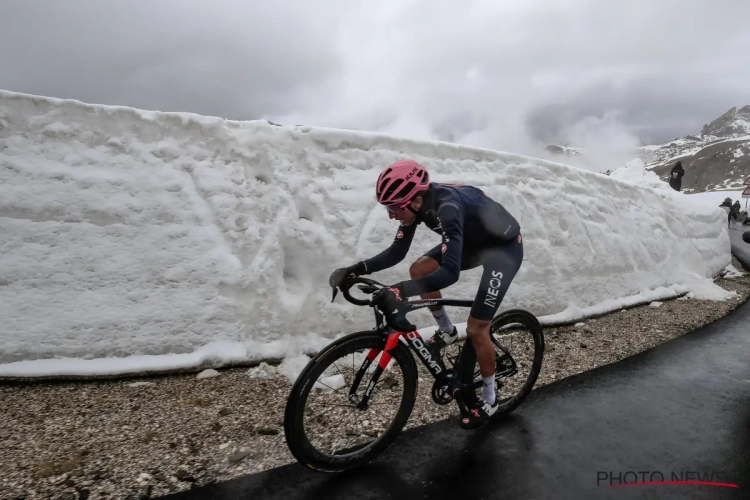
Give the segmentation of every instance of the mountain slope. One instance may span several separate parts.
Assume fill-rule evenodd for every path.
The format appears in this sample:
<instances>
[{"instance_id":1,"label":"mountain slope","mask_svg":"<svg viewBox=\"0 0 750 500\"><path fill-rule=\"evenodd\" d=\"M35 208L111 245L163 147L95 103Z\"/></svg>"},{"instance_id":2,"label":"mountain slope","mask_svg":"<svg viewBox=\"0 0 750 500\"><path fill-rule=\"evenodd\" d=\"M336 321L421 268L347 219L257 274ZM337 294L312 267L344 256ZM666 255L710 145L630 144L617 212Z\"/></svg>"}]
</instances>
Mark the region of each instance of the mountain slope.
<instances>
[{"instance_id":1,"label":"mountain slope","mask_svg":"<svg viewBox=\"0 0 750 500\"><path fill-rule=\"evenodd\" d=\"M702 128L700 137L689 135L661 145L644 146L635 152L646 164L646 168L653 171L663 179L667 181L671 169L679 159L685 170L682 186L686 192L700 192L722 189L738 189L750 174L750 106L744 106L738 110L734 107Z\"/></svg>"},{"instance_id":2,"label":"mountain slope","mask_svg":"<svg viewBox=\"0 0 750 500\"><path fill-rule=\"evenodd\" d=\"M685 173L682 185L684 191L691 192L698 192L733 189L740 189L744 181L750 174L750 137L732 139L711 143L690 154L669 159L647 167L666 181L669 176L670 171L678 159L682 162Z\"/></svg>"}]
</instances>

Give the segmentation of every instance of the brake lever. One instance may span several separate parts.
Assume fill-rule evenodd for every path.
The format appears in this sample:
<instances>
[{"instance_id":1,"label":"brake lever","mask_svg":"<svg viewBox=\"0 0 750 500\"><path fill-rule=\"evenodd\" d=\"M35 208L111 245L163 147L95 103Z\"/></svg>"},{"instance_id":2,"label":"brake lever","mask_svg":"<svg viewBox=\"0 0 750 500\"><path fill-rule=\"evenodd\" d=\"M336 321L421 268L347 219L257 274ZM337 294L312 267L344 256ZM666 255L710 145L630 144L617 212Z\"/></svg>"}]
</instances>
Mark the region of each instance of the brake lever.
<instances>
[{"instance_id":1,"label":"brake lever","mask_svg":"<svg viewBox=\"0 0 750 500\"><path fill-rule=\"evenodd\" d=\"M332 298L331 302L333 303L338 292L338 288L337 287L333 287L332 290Z\"/></svg>"}]
</instances>

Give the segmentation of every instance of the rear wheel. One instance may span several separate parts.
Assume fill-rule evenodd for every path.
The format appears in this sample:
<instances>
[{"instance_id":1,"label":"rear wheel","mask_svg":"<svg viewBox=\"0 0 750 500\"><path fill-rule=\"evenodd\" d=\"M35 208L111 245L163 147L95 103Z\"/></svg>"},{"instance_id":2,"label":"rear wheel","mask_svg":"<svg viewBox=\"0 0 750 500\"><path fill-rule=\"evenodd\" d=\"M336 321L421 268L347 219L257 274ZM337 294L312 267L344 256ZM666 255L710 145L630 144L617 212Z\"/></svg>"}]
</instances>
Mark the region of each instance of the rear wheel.
<instances>
[{"instance_id":1,"label":"rear wheel","mask_svg":"<svg viewBox=\"0 0 750 500\"><path fill-rule=\"evenodd\" d=\"M496 347L496 351L502 351L497 360L496 377L496 390L500 406L493 418L499 418L512 412L524 401L532 391L542 367L544 352L544 341L543 328L534 315L522 310L509 310L497 316L493 321L490 332L493 343ZM520 375L524 370L528 370L528 376Z\"/></svg>"},{"instance_id":2,"label":"rear wheel","mask_svg":"<svg viewBox=\"0 0 750 500\"><path fill-rule=\"evenodd\" d=\"M376 458L396 439L409 418L415 401L417 388L417 370L415 362L407 348L401 342L389 353L393 356L386 369L374 381L374 387L370 388L388 336L372 331L351 334L331 344L312 359L294 384L286 406L284 424L286 440L293 456L302 464L312 469L325 472L339 472L360 466ZM366 390L372 392L366 405L359 405ZM365 361L372 350L382 351L371 362Z\"/></svg>"},{"instance_id":3,"label":"rear wheel","mask_svg":"<svg viewBox=\"0 0 750 500\"><path fill-rule=\"evenodd\" d=\"M490 327L490 337L496 351L495 364L495 382L496 396L501 405L493 416L493 420L509 414L516 409L531 392L534 386L542 367L544 348L543 328L534 315L526 311L518 309L503 312L494 318ZM474 350L468 338L466 344L461 347L458 342L446 349L444 361L448 367L452 367L462 356L461 349L470 349L470 353L464 353L463 359L472 367L471 372L464 371L462 377L465 382L470 379L477 383L482 379ZM446 405L452 398L444 397L435 402ZM481 395L481 387L474 392L478 399Z\"/></svg>"}]
</instances>

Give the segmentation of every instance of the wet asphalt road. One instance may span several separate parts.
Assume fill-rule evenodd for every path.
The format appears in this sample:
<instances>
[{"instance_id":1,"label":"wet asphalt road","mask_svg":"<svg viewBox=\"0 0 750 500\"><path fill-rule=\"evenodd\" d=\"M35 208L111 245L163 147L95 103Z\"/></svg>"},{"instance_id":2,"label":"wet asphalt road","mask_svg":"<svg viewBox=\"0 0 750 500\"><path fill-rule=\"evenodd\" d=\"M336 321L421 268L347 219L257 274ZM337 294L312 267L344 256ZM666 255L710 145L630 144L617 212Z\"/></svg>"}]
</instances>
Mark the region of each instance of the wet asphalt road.
<instances>
[{"instance_id":1,"label":"wet asphalt road","mask_svg":"<svg viewBox=\"0 0 750 500\"><path fill-rule=\"evenodd\" d=\"M722 319L639 355L537 389L513 415L473 432L462 431L454 421L443 421L407 431L373 464L348 474L330 475L309 471L296 464L224 482L165 498L282 500L387 499L631 499L750 499L750 301ZM738 488L703 485L610 486L623 482L656 481L667 480L703 480L736 484Z\"/></svg>"},{"instance_id":2,"label":"wet asphalt road","mask_svg":"<svg viewBox=\"0 0 750 500\"><path fill-rule=\"evenodd\" d=\"M750 499L750 301L722 319L634 357L537 389L513 415L473 432L462 431L454 421L443 421L407 431L381 457L368 466L346 474L330 475L309 471L295 464L166 497L177 499L329 500L342 499L590 499ZM730 233L733 253L750 269L750 245L741 240L745 227L733 224ZM632 485L644 481L685 481L731 484L738 487L698 484Z\"/></svg>"}]
</instances>

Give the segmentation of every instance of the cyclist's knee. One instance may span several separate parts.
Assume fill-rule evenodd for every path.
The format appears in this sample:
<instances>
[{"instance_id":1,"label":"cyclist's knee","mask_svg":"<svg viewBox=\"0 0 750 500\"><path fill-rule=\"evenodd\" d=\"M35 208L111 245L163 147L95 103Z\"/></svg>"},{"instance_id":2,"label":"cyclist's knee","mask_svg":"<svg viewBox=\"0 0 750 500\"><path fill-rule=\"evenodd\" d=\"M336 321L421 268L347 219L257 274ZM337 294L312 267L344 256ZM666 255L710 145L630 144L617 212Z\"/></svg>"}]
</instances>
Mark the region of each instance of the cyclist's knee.
<instances>
[{"instance_id":1,"label":"cyclist's knee","mask_svg":"<svg viewBox=\"0 0 750 500\"><path fill-rule=\"evenodd\" d=\"M412 279L418 279L431 273L438 269L439 265L436 260L425 256L421 256L410 266L409 271L410 275Z\"/></svg>"},{"instance_id":2,"label":"cyclist's knee","mask_svg":"<svg viewBox=\"0 0 750 500\"><path fill-rule=\"evenodd\" d=\"M469 338L476 338L483 337L484 335L489 333L489 328L492 321L480 320L470 317L467 323L466 333Z\"/></svg>"}]
</instances>

